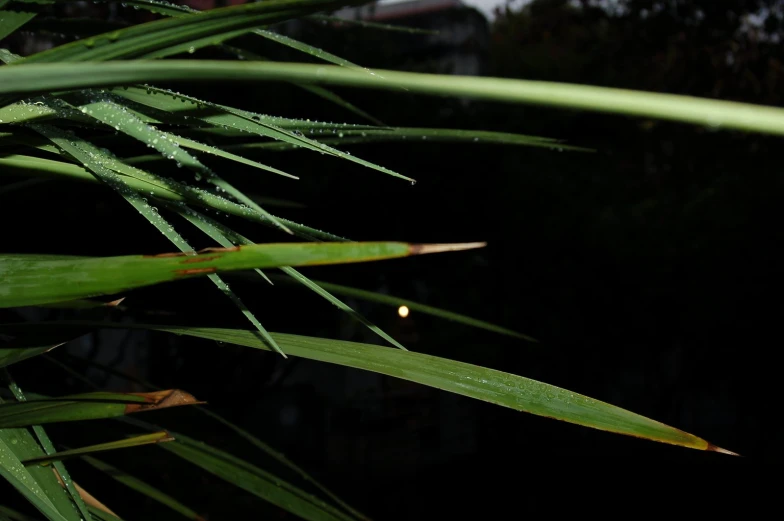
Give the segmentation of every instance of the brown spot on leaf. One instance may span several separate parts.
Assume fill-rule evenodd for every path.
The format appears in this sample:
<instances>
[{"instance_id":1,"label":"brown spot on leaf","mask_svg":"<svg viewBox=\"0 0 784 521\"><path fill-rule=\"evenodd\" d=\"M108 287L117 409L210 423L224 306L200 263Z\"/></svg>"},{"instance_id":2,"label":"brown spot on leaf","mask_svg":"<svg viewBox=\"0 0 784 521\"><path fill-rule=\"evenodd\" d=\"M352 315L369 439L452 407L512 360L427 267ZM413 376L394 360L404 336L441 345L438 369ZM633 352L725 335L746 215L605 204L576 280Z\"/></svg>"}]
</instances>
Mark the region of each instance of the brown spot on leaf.
<instances>
[{"instance_id":1,"label":"brown spot on leaf","mask_svg":"<svg viewBox=\"0 0 784 521\"><path fill-rule=\"evenodd\" d=\"M143 255L143 258L164 258L184 256L188 255L192 255L192 253L178 252L174 252L172 253L167 253L152 255Z\"/></svg>"},{"instance_id":2,"label":"brown spot on leaf","mask_svg":"<svg viewBox=\"0 0 784 521\"><path fill-rule=\"evenodd\" d=\"M175 274L179 276L185 276L203 273L213 273L217 271L217 269L213 267L211 268L195 268L179 270L175 270Z\"/></svg>"},{"instance_id":3,"label":"brown spot on leaf","mask_svg":"<svg viewBox=\"0 0 784 521\"><path fill-rule=\"evenodd\" d=\"M203 403L198 401L190 394L181 390L176 389L172 390L166 390L148 393L128 393L130 394L144 398L145 402L128 404L125 408L124 414L130 414L142 411L153 410L170 407Z\"/></svg>"},{"instance_id":4,"label":"brown spot on leaf","mask_svg":"<svg viewBox=\"0 0 784 521\"><path fill-rule=\"evenodd\" d=\"M191 257L180 262L182 263L180 264L198 263L202 262L206 262L217 259L222 257L219 255L199 255Z\"/></svg>"}]
</instances>

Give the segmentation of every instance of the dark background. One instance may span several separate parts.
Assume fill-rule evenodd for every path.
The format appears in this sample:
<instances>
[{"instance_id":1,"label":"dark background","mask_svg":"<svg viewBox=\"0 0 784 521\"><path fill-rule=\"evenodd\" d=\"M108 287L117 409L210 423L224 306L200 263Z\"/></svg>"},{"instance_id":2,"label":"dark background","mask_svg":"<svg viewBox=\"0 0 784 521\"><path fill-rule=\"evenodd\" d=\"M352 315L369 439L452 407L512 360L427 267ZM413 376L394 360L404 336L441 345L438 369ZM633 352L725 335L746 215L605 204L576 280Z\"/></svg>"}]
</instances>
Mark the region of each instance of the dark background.
<instances>
[{"instance_id":1,"label":"dark background","mask_svg":"<svg viewBox=\"0 0 784 521\"><path fill-rule=\"evenodd\" d=\"M488 513L537 506L537 495L551 486L538 478L540 469L575 468L617 461L639 469L781 461L777 353L780 346L782 227L780 138L608 115L414 96L403 93L339 90L340 94L389 125L496 130L560 138L597 151L586 153L482 144L406 143L353 146L349 151L418 179L416 186L351 164L302 152L268 153L263 160L303 177L296 183L215 161L229 179L252 193L300 202L305 208L275 208L280 215L354 239L429 242L488 241L485 250L356 266L307 269L308 276L421 301L519 330L542 341L535 345L415 313L401 320L393 308L346 300L411 349L503 370L568 388L657 419L744 455L742 460L626 438L515 412L381 376L203 341L117 332L94 335L52 356L73 365L102 387L139 390L66 357L66 352L110 363L163 386L184 388L288 455L373 519L420 519L457 514L481 505ZM608 86L782 105L781 1L633 1L612 12L581 2L538 0L527 8L501 11L486 33L480 26L459 50L481 57L482 74ZM97 186L50 185L52 189L1 200L5 250L106 255L167 251L171 246L128 207ZM376 338L320 298L293 286L234 277L234 287L269 330L370 342ZM441 71L443 50L428 46L426 36L311 24L295 27L301 39L369 67ZM153 447L105 458L159 486L205 514L235 507L237 516L264 507L254 499ZM150 320L142 309L172 312L169 322L247 327L229 303L202 279L148 289L129 294L127 319ZM289 86L176 87L202 97L277 115L360 122L355 116ZM263 465L268 463L225 430L183 409L153 414L150 419L214 442ZM129 519L158 519L163 511L74 463L84 485ZM88 389L44 360L21 363L13 373L28 389L61 394ZM259 242L281 239L280 235L230 219L225 220ZM511 480L533 494L525 499L497 492L499 480ZM303 59L276 47L248 40L262 54L283 59ZM449 20L476 19L475 11L461 9L444 15ZM62 439L85 439L97 434L62 428ZM432 18L398 21L430 28ZM210 245L181 225L196 246ZM757 13L760 26L744 23L746 15ZM411 52L398 52L400 38L409 41Z\"/></svg>"}]
</instances>

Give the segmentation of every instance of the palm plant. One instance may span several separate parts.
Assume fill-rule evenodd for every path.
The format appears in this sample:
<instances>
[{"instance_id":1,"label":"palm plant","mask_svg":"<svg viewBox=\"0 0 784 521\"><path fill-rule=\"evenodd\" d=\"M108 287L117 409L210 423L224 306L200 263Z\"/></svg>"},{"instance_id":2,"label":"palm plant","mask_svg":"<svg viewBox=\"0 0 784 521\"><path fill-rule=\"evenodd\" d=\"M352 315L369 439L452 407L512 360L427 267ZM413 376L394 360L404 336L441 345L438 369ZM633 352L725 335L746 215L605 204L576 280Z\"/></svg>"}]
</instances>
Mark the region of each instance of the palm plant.
<instances>
[{"instance_id":1,"label":"palm plant","mask_svg":"<svg viewBox=\"0 0 784 521\"><path fill-rule=\"evenodd\" d=\"M417 94L466 97L642 116L737 130L784 134L784 110L727 102L575 85L369 70L268 29L272 24L303 17L315 17L351 2L331 0L272 0L201 12L155 0L127 0L123 5L156 13L156 21L121 27L112 26L96 35L79 24L45 17L48 11L68 0L0 0L0 40L37 19L37 28L71 27L77 39L24 58L0 49L0 158L1 191L33 190L49 179L90 183L106 188L101 196L125 201L172 243L175 253L94 257L20 254L0 254L0 308L54 305L77 309L118 305L95 297L126 295L136 288L188 278L207 277L250 323L249 329L184 326L179 324L75 320L51 322L31 321L1 324L0 367L4 368L9 397L0 401L0 475L49 520L118 519L116 513L74 483L62 460L78 458L187 518L200 519L198 514L172 497L94 457L96 453L152 443L293 514L309 520L363 519L362 515L262 441L204 407L185 390L153 388L144 393L96 392L55 398L22 391L7 368L98 329L138 329L216 341L377 372L522 411L612 432L700 450L731 453L691 434L603 402L524 377L410 351L335 296L344 295L412 309L529 342L535 340L504 327L397 298L311 280L294 267L362 262L481 247L483 243L419 245L394 242L356 242L273 214L198 158L203 154L293 179L295 175L244 156L289 148L331 156L413 183L411 178L340 150L341 145L365 142L391 142L409 138L581 150L556 139L483 131L387 127L327 88L334 86L408 91ZM308 288L377 334L393 348L270 332L220 276L224 271L253 270L266 279L263 269L280 269L285 277ZM229 78L237 82L285 81L367 120L366 124L325 123L256 113L156 87L147 82L221 82ZM174 406L192 406L286 465L320 491L315 495L219 448L139 420L135 414ZM56 448L41 425L109 417L150 433L66 450ZM241 36L265 38L330 64L283 63L267 61L248 50L226 43ZM257 244L213 216L215 211L267 227L291 241ZM179 231L182 218L216 245L196 253ZM217 48L236 59L205 60L188 57L203 48ZM9 507L0 507L0 519L28 519ZM169 178L156 169L168 161L182 168ZM125 154L136 142L153 149L151 154Z\"/></svg>"}]
</instances>

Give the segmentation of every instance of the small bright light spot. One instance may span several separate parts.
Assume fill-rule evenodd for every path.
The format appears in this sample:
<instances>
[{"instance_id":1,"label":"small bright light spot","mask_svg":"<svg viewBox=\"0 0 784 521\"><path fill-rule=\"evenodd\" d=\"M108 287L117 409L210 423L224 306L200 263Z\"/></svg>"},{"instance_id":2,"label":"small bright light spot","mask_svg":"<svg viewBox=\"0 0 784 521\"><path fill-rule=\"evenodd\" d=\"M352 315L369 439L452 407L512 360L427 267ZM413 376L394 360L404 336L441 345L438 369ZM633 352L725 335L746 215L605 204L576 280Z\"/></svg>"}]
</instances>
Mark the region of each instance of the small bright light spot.
<instances>
[{"instance_id":1,"label":"small bright light spot","mask_svg":"<svg viewBox=\"0 0 784 521\"><path fill-rule=\"evenodd\" d=\"M406 318L409 314L410 309L406 306L400 306L398 309L398 315L403 318Z\"/></svg>"}]
</instances>

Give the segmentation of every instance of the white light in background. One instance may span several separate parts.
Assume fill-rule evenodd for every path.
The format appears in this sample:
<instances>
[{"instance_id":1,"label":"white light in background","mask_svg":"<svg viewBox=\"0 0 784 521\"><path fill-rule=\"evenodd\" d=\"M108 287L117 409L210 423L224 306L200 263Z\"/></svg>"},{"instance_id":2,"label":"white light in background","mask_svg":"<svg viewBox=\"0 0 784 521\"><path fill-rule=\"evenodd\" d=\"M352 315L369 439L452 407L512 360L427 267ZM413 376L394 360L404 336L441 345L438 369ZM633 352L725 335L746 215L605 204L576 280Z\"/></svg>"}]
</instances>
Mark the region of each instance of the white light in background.
<instances>
[{"instance_id":1,"label":"white light in background","mask_svg":"<svg viewBox=\"0 0 784 521\"><path fill-rule=\"evenodd\" d=\"M408 317L410 311L408 307L406 306L400 306L398 309L398 314L401 318L405 318Z\"/></svg>"}]
</instances>

